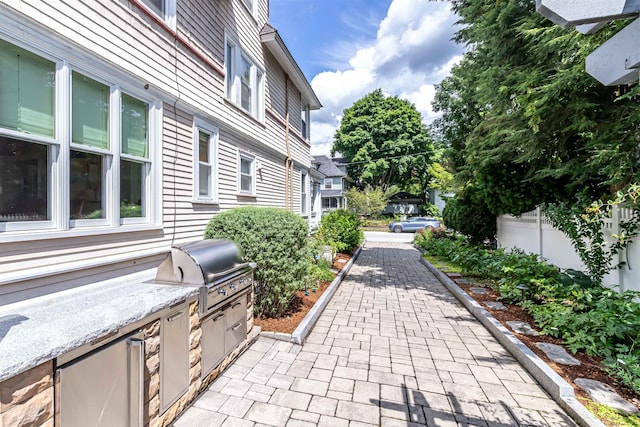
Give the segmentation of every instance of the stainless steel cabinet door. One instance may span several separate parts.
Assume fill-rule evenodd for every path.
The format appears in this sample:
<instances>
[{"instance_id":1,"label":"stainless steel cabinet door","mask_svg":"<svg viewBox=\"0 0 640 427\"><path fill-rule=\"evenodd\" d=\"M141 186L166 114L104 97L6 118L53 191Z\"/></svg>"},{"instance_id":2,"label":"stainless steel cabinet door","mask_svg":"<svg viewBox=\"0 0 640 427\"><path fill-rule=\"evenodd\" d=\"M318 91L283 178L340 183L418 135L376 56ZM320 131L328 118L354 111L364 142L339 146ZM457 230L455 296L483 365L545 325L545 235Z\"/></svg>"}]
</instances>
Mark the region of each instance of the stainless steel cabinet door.
<instances>
[{"instance_id":1,"label":"stainless steel cabinet door","mask_svg":"<svg viewBox=\"0 0 640 427\"><path fill-rule=\"evenodd\" d=\"M61 367L56 371L56 390L58 403L56 413L60 425L66 427L84 427L88 426L105 427L141 427L142 392L141 394L142 381L143 345L141 340L142 334L137 334L107 345L95 352Z\"/></svg>"},{"instance_id":2,"label":"stainless steel cabinet door","mask_svg":"<svg viewBox=\"0 0 640 427\"><path fill-rule=\"evenodd\" d=\"M225 356L225 313L220 311L204 319L201 324L202 332L201 342L202 352L201 360L203 377L209 374Z\"/></svg>"},{"instance_id":3,"label":"stainless steel cabinet door","mask_svg":"<svg viewBox=\"0 0 640 427\"><path fill-rule=\"evenodd\" d=\"M163 318L162 317L161 334L160 359L160 378L161 382L160 389L160 399L161 411L165 410L187 391L189 384L189 319L188 308L186 305Z\"/></svg>"}]
</instances>

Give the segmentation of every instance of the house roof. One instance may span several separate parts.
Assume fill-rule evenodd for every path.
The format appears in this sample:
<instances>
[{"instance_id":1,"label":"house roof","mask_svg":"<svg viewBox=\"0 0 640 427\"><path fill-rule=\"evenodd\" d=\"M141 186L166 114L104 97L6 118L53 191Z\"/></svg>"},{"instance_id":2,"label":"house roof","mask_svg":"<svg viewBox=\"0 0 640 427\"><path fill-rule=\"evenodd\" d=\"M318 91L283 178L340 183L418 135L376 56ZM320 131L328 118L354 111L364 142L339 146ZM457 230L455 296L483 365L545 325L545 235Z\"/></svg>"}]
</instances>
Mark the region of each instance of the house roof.
<instances>
[{"instance_id":1,"label":"house roof","mask_svg":"<svg viewBox=\"0 0 640 427\"><path fill-rule=\"evenodd\" d=\"M313 156L312 159L313 163L317 163L319 165L317 169L327 177L343 177L347 175L339 169L335 164L332 159L326 156L320 156Z\"/></svg>"},{"instance_id":2,"label":"house roof","mask_svg":"<svg viewBox=\"0 0 640 427\"><path fill-rule=\"evenodd\" d=\"M325 189L322 189L321 192L321 197L334 197L341 196L344 194L342 190L333 189L329 190Z\"/></svg>"},{"instance_id":3,"label":"house roof","mask_svg":"<svg viewBox=\"0 0 640 427\"><path fill-rule=\"evenodd\" d=\"M326 176L321 172L314 167L313 167L309 169L309 173L312 177L321 180L319 179L324 179Z\"/></svg>"},{"instance_id":4,"label":"house roof","mask_svg":"<svg viewBox=\"0 0 640 427\"><path fill-rule=\"evenodd\" d=\"M275 57L283 68L289 77L300 91L307 102L311 110L319 110L322 106L319 100L313 89L284 43L278 32L274 27L267 23L265 24L260 33L261 41Z\"/></svg>"},{"instance_id":5,"label":"house roof","mask_svg":"<svg viewBox=\"0 0 640 427\"><path fill-rule=\"evenodd\" d=\"M419 201L421 200L420 196L415 195L407 192L399 192L389 197L388 201L390 202L399 201Z\"/></svg>"}]
</instances>

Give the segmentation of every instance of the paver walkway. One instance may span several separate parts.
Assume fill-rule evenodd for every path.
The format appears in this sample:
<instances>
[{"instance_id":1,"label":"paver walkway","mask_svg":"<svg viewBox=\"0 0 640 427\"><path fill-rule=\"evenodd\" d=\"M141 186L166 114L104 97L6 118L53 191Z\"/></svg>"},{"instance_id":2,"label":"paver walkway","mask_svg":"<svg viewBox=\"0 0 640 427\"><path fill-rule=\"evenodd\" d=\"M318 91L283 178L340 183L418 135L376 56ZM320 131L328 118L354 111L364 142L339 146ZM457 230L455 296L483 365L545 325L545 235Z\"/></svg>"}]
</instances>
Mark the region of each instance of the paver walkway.
<instances>
[{"instance_id":1,"label":"paver walkway","mask_svg":"<svg viewBox=\"0 0 640 427\"><path fill-rule=\"evenodd\" d=\"M261 337L229 368L224 372L183 416L175 422L175 427L196 426L328 426L332 427L397 426L575 426L573 422L504 348L457 301L419 261L419 252L408 244L368 243L302 347Z\"/></svg>"}]
</instances>

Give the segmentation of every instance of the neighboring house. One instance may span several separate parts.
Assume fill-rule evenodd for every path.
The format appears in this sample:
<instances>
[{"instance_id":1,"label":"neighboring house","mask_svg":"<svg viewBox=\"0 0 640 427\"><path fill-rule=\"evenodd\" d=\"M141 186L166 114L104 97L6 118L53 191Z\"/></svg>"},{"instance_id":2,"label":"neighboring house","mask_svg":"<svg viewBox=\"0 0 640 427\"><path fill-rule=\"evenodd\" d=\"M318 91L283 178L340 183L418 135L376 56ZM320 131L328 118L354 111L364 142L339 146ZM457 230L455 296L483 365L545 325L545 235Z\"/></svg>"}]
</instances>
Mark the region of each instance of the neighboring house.
<instances>
[{"instance_id":1,"label":"neighboring house","mask_svg":"<svg viewBox=\"0 0 640 427\"><path fill-rule=\"evenodd\" d=\"M397 192L388 199L387 205L381 214L398 215L419 215L419 208L422 203L421 197L405 192Z\"/></svg>"},{"instance_id":2,"label":"neighboring house","mask_svg":"<svg viewBox=\"0 0 640 427\"><path fill-rule=\"evenodd\" d=\"M346 172L339 167L332 159L327 156L314 156L313 161L318 171L324 175L323 181L320 192L322 212L325 213L332 210L346 208L347 202L345 192L347 188L347 181L348 177ZM344 168L344 162L340 165Z\"/></svg>"},{"instance_id":3,"label":"neighboring house","mask_svg":"<svg viewBox=\"0 0 640 427\"><path fill-rule=\"evenodd\" d=\"M322 106L276 30L268 24L268 0L221 0L202 2L190 0L89 0L69 2L47 1L0 1L0 298L3 304L156 266L172 245L201 239L208 220L217 213L239 206L273 206L288 209L309 218L312 208L309 112Z\"/></svg>"},{"instance_id":4,"label":"neighboring house","mask_svg":"<svg viewBox=\"0 0 640 427\"><path fill-rule=\"evenodd\" d=\"M446 204L446 200L454 196L454 194L450 192L443 193L441 190L433 189L429 189L429 202L435 204L438 208L441 214Z\"/></svg>"}]
</instances>

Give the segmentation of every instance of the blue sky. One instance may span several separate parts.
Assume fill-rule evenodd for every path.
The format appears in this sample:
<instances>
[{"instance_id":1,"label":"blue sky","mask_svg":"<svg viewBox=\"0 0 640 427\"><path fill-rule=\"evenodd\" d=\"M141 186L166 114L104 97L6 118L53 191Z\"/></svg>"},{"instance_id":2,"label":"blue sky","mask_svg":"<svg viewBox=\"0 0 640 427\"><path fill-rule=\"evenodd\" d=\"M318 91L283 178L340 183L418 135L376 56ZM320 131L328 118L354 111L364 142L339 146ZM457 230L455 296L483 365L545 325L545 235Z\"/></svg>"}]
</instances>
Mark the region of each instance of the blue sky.
<instances>
[{"instance_id":1,"label":"blue sky","mask_svg":"<svg viewBox=\"0 0 640 427\"><path fill-rule=\"evenodd\" d=\"M460 60L463 49L450 40L454 36L456 16L450 12L448 2L418 0L270 0L270 21L278 31L323 104L325 108L312 113L311 124L312 154L328 154L335 131L339 125L343 110L368 93L378 88L388 95L397 95L412 102L422 114L425 123L430 123L436 116L430 107L435 93L434 86L450 73L451 67Z\"/></svg>"}]
</instances>

